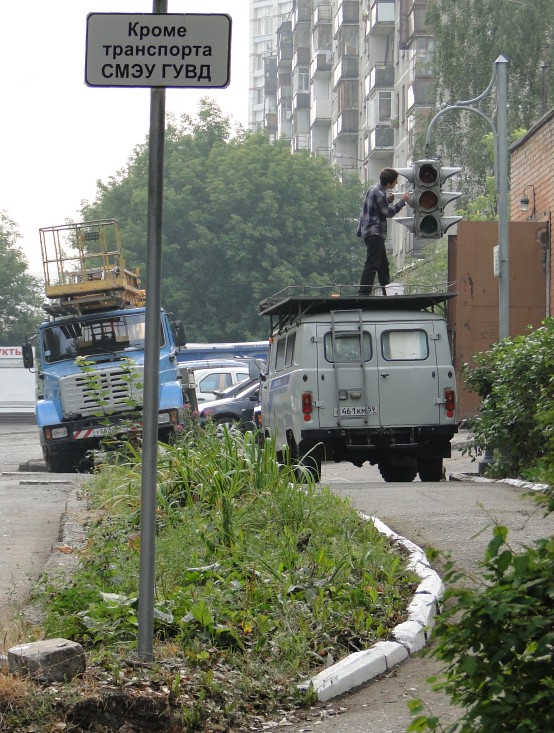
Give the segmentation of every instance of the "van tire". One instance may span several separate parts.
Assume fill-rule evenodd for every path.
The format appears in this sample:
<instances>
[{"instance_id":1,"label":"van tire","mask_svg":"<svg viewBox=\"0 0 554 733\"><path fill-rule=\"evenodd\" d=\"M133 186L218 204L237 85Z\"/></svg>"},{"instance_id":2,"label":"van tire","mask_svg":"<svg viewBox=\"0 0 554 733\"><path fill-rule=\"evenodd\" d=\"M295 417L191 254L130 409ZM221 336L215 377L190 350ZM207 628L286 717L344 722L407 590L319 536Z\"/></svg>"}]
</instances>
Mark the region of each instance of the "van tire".
<instances>
[{"instance_id":1,"label":"van tire","mask_svg":"<svg viewBox=\"0 0 554 733\"><path fill-rule=\"evenodd\" d=\"M314 482L319 483L321 479L321 475L324 452L323 446L319 445L308 449L305 453L297 452L296 464L297 468L295 472L297 480L301 482L306 479L306 472Z\"/></svg>"},{"instance_id":2,"label":"van tire","mask_svg":"<svg viewBox=\"0 0 554 733\"><path fill-rule=\"evenodd\" d=\"M442 480L443 476L443 459L440 457L434 457L430 458L418 458L418 472L421 481L432 482L438 482Z\"/></svg>"},{"instance_id":3,"label":"van tire","mask_svg":"<svg viewBox=\"0 0 554 733\"><path fill-rule=\"evenodd\" d=\"M396 464L384 461L377 464L382 477L385 482L412 482L417 474L417 467L415 463L403 464Z\"/></svg>"}]
</instances>

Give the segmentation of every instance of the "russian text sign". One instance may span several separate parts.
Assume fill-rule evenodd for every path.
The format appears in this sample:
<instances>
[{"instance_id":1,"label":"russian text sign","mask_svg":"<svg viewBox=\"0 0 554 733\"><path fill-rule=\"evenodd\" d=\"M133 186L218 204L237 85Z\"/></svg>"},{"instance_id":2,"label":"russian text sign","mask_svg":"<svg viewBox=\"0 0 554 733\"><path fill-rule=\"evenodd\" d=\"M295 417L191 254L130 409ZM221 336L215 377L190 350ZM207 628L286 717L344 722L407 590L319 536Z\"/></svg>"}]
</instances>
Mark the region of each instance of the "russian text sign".
<instances>
[{"instance_id":1,"label":"russian text sign","mask_svg":"<svg viewBox=\"0 0 554 733\"><path fill-rule=\"evenodd\" d=\"M127 87L151 87L222 88L228 86L230 79L231 20L227 14L142 14L92 13L87 16L87 33L85 82L90 86Z\"/></svg>"}]
</instances>

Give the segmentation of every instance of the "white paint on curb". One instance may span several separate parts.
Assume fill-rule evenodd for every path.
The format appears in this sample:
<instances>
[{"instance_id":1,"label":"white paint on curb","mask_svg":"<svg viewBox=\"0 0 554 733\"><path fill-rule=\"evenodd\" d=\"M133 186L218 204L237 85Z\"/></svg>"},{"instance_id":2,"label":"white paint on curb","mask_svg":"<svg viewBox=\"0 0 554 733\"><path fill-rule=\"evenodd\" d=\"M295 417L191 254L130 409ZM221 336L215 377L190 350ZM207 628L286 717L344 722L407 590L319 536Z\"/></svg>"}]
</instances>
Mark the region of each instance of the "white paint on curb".
<instances>
[{"instance_id":1,"label":"white paint on curb","mask_svg":"<svg viewBox=\"0 0 554 733\"><path fill-rule=\"evenodd\" d=\"M408 620L396 626L392 632L393 640L377 642L369 649L353 653L298 686L303 690L312 689L319 701L325 701L344 693L388 671L411 655L423 648L426 644L433 626L438 602L444 591L444 586L440 577L431 567L422 549L409 540L395 533L377 517L372 517L359 513L362 518L372 522L377 530L389 538L391 542L401 545L410 554L408 567L422 579L408 607Z\"/></svg>"}]
</instances>

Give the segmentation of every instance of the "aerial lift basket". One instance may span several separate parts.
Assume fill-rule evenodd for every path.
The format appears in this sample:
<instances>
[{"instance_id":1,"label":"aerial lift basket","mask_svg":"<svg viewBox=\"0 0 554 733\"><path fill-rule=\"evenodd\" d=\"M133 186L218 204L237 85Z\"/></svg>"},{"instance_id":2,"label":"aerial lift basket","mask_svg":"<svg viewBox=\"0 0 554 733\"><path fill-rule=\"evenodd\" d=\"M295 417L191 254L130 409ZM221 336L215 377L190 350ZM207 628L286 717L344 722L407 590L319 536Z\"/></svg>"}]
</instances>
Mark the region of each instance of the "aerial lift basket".
<instances>
[{"instance_id":1,"label":"aerial lift basket","mask_svg":"<svg viewBox=\"0 0 554 733\"><path fill-rule=\"evenodd\" d=\"M119 226L117 220L109 219L47 227L39 229L45 282L45 295L49 300L44 307L46 311L54 315L114 308L137 307L144 305L146 295L140 288L139 272L126 269L122 252Z\"/></svg>"}]
</instances>

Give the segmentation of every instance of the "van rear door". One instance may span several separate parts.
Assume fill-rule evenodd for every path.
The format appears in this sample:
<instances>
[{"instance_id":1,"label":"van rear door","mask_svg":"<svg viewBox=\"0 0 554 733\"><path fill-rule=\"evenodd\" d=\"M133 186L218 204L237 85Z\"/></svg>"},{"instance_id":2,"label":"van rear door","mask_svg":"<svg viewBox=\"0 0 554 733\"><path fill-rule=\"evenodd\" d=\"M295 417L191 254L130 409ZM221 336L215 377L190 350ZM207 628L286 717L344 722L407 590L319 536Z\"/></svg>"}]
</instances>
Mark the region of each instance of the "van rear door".
<instances>
[{"instance_id":1,"label":"van rear door","mask_svg":"<svg viewBox=\"0 0 554 733\"><path fill-rule=\"evenodd\" d=\"M415 321L391 322L376 324L376 345L380 402L380 423L383 427L434 425L440 423L439 388L439 377L437 363L436 343L439 337L435 330L433 320L422 320Z\"/></svg>"},{"instance_id":2,"label":"van rear door","mask_svg":"<svg viewBox=\"0 0 554 733\"><path fill-rule=\"evenodd\" d=\"M347 312L353 317L346 320L342 311L340 315L341 320L336 320L332 311L332 324L317 324L318 358L318 384L319 428L379 426L380 410L378 371L375 337L375 326L363 324L360 311Z\"/></svg>"}]
</instances>

